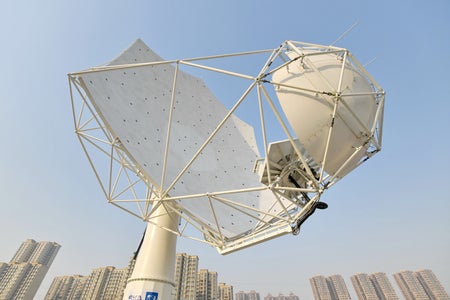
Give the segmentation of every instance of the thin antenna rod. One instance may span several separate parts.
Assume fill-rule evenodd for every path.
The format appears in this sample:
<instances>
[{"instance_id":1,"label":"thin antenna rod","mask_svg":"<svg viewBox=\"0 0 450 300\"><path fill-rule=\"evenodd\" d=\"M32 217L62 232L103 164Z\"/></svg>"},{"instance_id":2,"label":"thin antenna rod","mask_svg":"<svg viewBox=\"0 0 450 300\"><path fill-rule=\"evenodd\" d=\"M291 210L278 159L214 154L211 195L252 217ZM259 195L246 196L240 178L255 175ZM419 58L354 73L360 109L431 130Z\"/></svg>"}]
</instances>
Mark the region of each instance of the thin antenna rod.
<instances>
[{"instance_id":1,"label":"thin antenna rod","mask_svg":"<svg viewBox=\"0 0 450 300\"><path fill-rule=\"evenodd\" d=\"M370 61L363 65L364 68L371 64L372 63L378 58L376 57L374 57L374 58L370 60Z\"/></svg>"},{"instance_id":2,"label":"thin antenna rod","mask_svg":"<svg viewBox=\"0 0 450 300\"><path fill-rule=\"evenodd\" d=\"M358 25L359 25L359 21L356 21L353 25L337 38L334 42L329 45L329 46L333 46L343 38L352 30Z\"/></svg>"}]
</instances>

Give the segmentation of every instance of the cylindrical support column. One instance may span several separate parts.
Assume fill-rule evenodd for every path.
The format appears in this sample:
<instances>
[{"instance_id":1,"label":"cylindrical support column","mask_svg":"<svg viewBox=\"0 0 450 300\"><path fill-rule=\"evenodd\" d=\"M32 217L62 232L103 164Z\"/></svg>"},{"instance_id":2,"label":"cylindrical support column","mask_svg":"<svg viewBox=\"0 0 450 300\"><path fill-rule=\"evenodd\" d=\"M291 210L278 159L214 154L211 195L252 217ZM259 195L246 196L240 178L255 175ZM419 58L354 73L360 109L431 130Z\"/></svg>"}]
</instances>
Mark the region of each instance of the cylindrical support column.
<instances>
[{"instance_id":1,"label":"cylindrical support column","mask_svg":"<svg viewBox=\"0 0 450 300\"><path fill-rule=\"evenodd\" d=\"M167 212L162 204L156 210L153 215L157 216L151 220L156 224L148 223L144 238L138 254L132 274L128 280L124 293L123 300L172 300L174 288L174 274L177 236L173 233L160 227L164 227L176 231L178 224L178 214Z\"/></svg>"}]
</instances>

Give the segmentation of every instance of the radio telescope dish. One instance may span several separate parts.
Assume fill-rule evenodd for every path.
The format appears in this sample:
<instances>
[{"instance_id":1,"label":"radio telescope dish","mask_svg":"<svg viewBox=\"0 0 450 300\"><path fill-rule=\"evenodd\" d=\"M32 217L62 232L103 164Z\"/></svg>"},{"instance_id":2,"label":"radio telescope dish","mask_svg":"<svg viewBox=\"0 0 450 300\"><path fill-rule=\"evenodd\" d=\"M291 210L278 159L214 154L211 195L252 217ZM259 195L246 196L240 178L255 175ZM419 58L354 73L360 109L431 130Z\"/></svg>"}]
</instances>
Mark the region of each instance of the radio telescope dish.
<instances>
[{"instance_id":1,"label":"radio telescope dish","mask_svg":"<svg viewBox=\"0 0 450 300\"><path fill-rule=\"evenodd\" d=\"M346 49L291 41L287 41L274 49L177 60L163 60L139 39L117 58L105 65L69 74L74 121L77 135L108 201L148 223L146 236L140 251L147 251L145 262L136 267L127 287L129 297L136 295L144 296L147 290L157 290L163 295L169 295L173 278L167 269L173 268L176 236L186 236L212 245L223 255L289 233L297 234L302 223L318 208L326 208L325 204L319 201L323 192L381 149L384 91ZM191 73L207 76L212 74L235 79L246 84L239 86L240 93L231 101L219 100L200 78ZM243 65L234 61L251 61L256 56L262 62L253 75L236 70ZM149 276L147 268L158 269ZM226 78L218 83L229 84ZM148 281L157 282L150 287ZM230 68L222 67L229 62Z\"/></svg>"}]
</instances>

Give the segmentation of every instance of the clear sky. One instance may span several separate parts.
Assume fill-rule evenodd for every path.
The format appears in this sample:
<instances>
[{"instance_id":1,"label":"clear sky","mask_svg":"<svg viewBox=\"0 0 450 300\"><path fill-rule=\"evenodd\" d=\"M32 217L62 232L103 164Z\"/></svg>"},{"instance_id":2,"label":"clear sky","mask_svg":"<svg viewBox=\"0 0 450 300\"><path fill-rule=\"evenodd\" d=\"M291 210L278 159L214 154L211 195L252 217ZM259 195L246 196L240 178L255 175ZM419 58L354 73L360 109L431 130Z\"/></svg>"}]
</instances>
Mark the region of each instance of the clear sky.
<instances>
[{"instance_id":1,"label":"clear sky","mask_svg":"<svg viewBox=\"0 0 450 300\"><path fill-rule=\"evenodd\" d=\"M200 267L219 272L219 281L233 284L235 292L256 290L262 295L294 292L302 299L313 299L308 279L315 275L342 274L352 294L350 275L359 272L386 272L394 283L392 274L401 270L432 269L450 293L450 157L450 99L448 89L450 85L450 2L446 0L421 1L355 0L331 1L88 1L4 1L0 13L1 58L0 85L0 261L8 262L21 243L28 238L58 242L62 246L36 298L43 298L54 276L78 274L88 275L93 268L111 265L124 268L138 244L145 226L141 221L106 203L73 130L67 74L110 61L138 37L163 57L171 59L262 49L274 48L287 39L329 45L356 21L360 24L336 45L349 49L363 64L377 59L366 68L387 92L382 151L325 193L321 199L329 204L329 209L316 214L305 223L299 236L287 236L226 256L220 256L212 247L185 239L179 239L177 250L200 256Z\"/></svg>"}]
</instances>

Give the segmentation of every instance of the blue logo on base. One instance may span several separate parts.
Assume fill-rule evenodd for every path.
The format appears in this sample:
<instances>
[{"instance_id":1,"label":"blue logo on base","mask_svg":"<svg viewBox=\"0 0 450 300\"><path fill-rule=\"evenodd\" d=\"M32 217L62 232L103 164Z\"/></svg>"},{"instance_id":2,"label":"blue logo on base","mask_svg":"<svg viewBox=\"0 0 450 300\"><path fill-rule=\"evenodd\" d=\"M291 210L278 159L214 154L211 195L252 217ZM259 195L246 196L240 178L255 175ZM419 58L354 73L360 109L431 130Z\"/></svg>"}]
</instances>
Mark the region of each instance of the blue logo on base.
<instances>
[{"instance_id":1,"label":"blue logo on base","mask_svg":"<svg viewBox=\"0 0 450 300\"><path fill-rule=\"evenodd\" d=\"M146 292L145 299L146 300L158 300L158 292Z\"/></svg>"}]
</instances>

